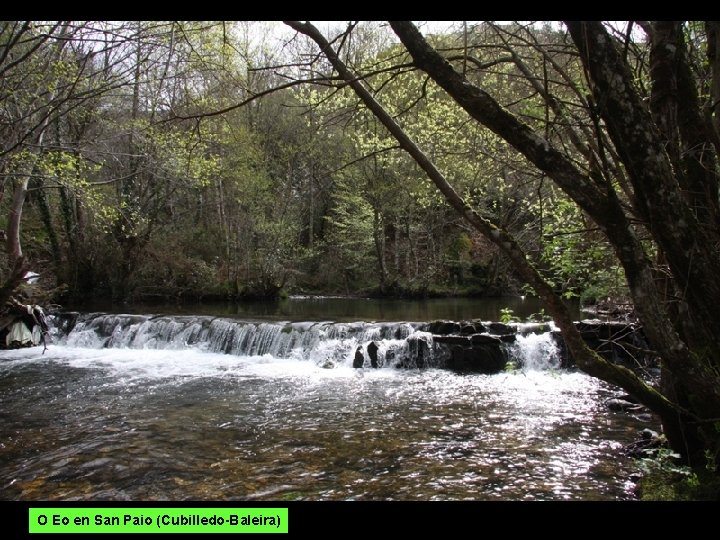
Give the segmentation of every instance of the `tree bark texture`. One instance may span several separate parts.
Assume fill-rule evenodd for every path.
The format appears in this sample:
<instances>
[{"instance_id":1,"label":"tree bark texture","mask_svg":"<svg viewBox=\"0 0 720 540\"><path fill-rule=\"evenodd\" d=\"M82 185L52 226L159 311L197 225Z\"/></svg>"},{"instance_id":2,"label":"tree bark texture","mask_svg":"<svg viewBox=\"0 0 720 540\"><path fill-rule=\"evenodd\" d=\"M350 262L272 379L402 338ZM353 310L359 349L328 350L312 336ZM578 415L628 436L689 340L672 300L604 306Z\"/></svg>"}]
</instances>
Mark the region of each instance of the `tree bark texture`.
<instances>
[{"instance_id":1,"label":"tree bark texture","mask_svg":"<svg viewBox=\"0 0 720 540\"><path fill-rule=\"evenodd\" d=\"M720 303L720 283L712 276L720 266L717 229L705 225L714 224L717 208L715 157L705 135L689 128L698 118L698 100L683 51L684 43L677 24L659 25L654 37L655 106L665 123L659 128L634 87L629 67L601 23L566 22L581 57L593 94L595 109L589 113L601 118L626 172L638 211L668 261L676 289L683 292L688 320L683 325L672 320L654 279L653 266L611 182L603 174L584 174L570 159L453 68L408 21L389 22L412 57L414 64L424 71L476 120L504 139L566 192L604 230L623 267L636 308L649 339L663 359L663 366L673 382L667 396L651 388L631 372L605 362L584 345L562 301L538 273L512 237L468 206L433 164L339 58L325 38L309 23L290 22L290 26L312 38L341 76L438 187L452 207L505 253L521 276L545 302L579 366L588 373L627 389L660 415L673 445L696 463L705 449L718 450L718 437L712 421L720 417L720 383L718 366L717 307ZM663 132L673 135L670 142Z\"/></svg>"},{"instance_id":2,"label":"tree bark texture","mask_svg":"<svg viewBox=\"0 0 720 540\"><path fill-rule=\"evenodd\" d=\"M475 228L498 247L509 258L519 275L534 288L536 292L545 302L551 315L562 332L563 338L577 363L584 371L625 388L662 415L669 417L677 417L677 410L664 396L646 384L629 370L606 361L589 348L581 338L564 303L537 271L514 239L507 233L479 214L466 204L426 155L375 99L356 76L339 58L322 34L310 23L286 22L290 26L313 39L344 80L351 86L358 96L432 180L450 205ZM571 182L571 175L580 173L560 153L549 148L548 144L497 104L485 92L474 88L470 92L470 102L481 109L477 116L488 115L498 130L524 145L529 144L531 153L549 170L554 170L551 163L557 163L560 169L559 176L566 182ZM454 79L455 70L431 48L409 22L410 26L405 28L416 33L414 44L424 46L420 56L440 68L444 76ZM414 49L405 42L404 36L398 33L418 64ZM459 82L460 91L468 91L469 83ZM419 66L435 79L434 70ZM447 84L454 89L457 81L453 80ZM397 33L396 22L390 22ZM585 196L589 204L593 197Z\"/></svg>"}]
</instances>

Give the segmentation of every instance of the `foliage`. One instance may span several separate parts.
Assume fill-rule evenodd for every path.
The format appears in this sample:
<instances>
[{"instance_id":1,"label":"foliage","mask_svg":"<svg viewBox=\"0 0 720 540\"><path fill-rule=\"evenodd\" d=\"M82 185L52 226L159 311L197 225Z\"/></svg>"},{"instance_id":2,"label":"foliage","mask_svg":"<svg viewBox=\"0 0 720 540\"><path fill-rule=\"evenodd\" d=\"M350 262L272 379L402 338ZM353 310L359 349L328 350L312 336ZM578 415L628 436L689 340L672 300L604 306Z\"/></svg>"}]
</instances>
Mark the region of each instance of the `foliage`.
<instances>
[{"instance_id":1,"label":"foliage","mask_svg":"<svg viewBox=\"0 0 720 540\"><path fill-rule=\"evenodd\" d=\"M545 313L545 308L540 308L539 312L529 315L526 319L527 322L547 322L552 320L552 317Z\"/></svg>"},{"instance_id":2,"label":"foliage","mask_svg":"<svg viewBox=\"0 0 720 540\"><path fill-rule=\"evenodd\" d=\"M514 315L514 311L510 308L505 307L500 310L501 315L499 321L506 324L512 322L520 322L520 319Z\"/></svg>"},{"instance_id":3,"label":"foliage","mask_svg":"<svg viewBox=\"0 0 720 540\"><path fill-rule=\"evenodd\" d=\"M627 298L626 287L621 270L615 264L612 250L608 243L588 221L576 205L565 197L557 196L551 212L547 212L543 225L543 249L541 259L546 278L565 298L579 297L582 304L594 304L609 297L620 298Z\"/></svg>"},{"instance_id":4,"label":"foliage","mask_svg":"<svg viewBox=\"0 0 720 540\"><path fill-rule=\"evenodd\" d=\"M637 491L641 499L647 501L716 500L720 494L720 481L714 473L714 465L709 463L706 469L692 469L680 463L680 455L665 448L659 448L655 456L641 459L639 465L643 475L638 482Z\"/></svg>"},{"instance_id":5,"label":"foliage","mask_svg":"<svg viewBox=\"0 0 720 540\"><path fill-rule=\"evenodd\" d=\"M50 34L37 55L16 68L17 79L5 79L6 98L31 107L34 89L45 85L59 93L47 96L46 107L65 97L73 106L48 119L34 188L45 191L40 199L31 196L22 240L31 256L53 261L57 282L68 286L67 298L108 297L137 299L164 290L171 296L196 284L198 294L270 296L285 288L422 296L515 292L518 281L495 247L462 226L427 177L403 154L373 116L358 106L349 89L336 91L326 86L298 86L218 116L180 120L231 105L284 80L268 71L248 69L277 61L278 51L250 31L250 22L236 25L169 21L95 24L73 27L71 40L64 42ZM520 235L531 251L546 253L547 271L569 295L604 296L611 291L599 269L612 273L614 266L586 262L595 245L591 239L574 244L561 235L540 246L549 230L572 230L580 217L556 195L535 200L539 178L499 137L466 120L464 112L436 85L414 71L391 72L399 51L377 24L359 30L349 52L358 64L377 72L370 79L386 106L397 115L469 201L495 216L504 226ZM526 92L504 63L477 77L512 102ZM4 168L18 171L37 158L21 145L4 159ZM94 32L107 37L109 64L84 40ZM525 115L541 115L543 102L534 97L518 101ZM196 263L203 278L194 281L185 269ZM75 103L74 93L92 92L92 99ZM165 288L152 285L153 275L167 278ZM159 270L159 261L165 261L169 274ZM84 53L89 61L77 63Z\"/></svg>"},{"instance_id":6,"label":"foliage","mask_svg":"<svg viewBox=\"0 0 720 540\"><path fill-rule=\"evenodd\" d=\"M326 219L330 231L326 239L329 248L335 250L336 256L332 263L343 275L347 288L352 283L357 290L357 281L369 273L369 268L374 267L373 244L373 210L369 203L360 195L353 192L349 187L350 182L342 182L333 196L332 208Z\"/></svg>"}]
</instances>

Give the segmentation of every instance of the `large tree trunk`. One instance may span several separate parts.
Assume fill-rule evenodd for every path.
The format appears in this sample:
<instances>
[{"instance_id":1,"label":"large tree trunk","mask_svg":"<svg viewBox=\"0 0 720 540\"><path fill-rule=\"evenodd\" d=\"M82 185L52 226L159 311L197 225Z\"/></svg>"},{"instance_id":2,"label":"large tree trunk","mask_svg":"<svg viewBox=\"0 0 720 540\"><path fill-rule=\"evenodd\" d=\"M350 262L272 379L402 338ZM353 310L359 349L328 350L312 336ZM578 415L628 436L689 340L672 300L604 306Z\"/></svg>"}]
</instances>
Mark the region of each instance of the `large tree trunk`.
<instances>
[{"instance_id":1,"label":"large tree trunk","mask_svg":"<svg viewBox=\"0 0 720 540\"><path fill-rule=\"evenodd\" d=\"M678 333L654 280L653 267L612 183L596 168L586 175L577 168L571 159L497 103L488 93L472 84L432 48L410 22L391 21L391 25L413 58L414 63L452 96L471 116L511 144L557 184L599 225L610 241L624 269L635 305L650 340L663 359L663 368L673 382L667 396L647 386L634 374L604 361L585 346L561 300L535 270L513 238L467 206L432 163L365 88L362 82L342 63L330 45L312 25L293 22L287 24L315 40L335 69L430 177L451 205L510 259L519 275L530 284L544 301L581 369L631 392L660 415L674 448L698 466L706 449L718 453L719 438L713 423L720 415L720 384L717 366L719 347L715 331L719 325L717 307L720 303L720 284L713 276L720 264L717 251L718 232L701 225L713 221L717 200L711 200L702 219L698 214L695 194L683 196L663 141L647 107L634 90L632 75L608 34L600 24L567 22L586 69L598 109L589 115L600 115L627 174L626 190L634 190L634 203L668 260L677 289L684 292L689 322L678 327L690 329L692 349ZM677 119L692 118L692 93L685 83L686 73L675 71L684 102L677 110ZM714 156L677 152L689 175L699 170L695 163L713 164ZM703 184L703 196L712 196L714 173L706 173L704 179L685 178L685 186ZM690 146L691 135L686 126L679 129L678 142ZM673 32L675 46L683 45Z\"/></svg>"},{"instance_id":2,"label":"large tree trunk","mask_svg":"<svg viewBox=\"0 0 720 540\"><path fill-rule=\"evenodd\" d=\"M28 185L31 177L34 173L40 156L40 149L43 143L45 130L47 126L47 120L36 140L36 150L29 153L25 161L21 166L20 173L13 182L13 197L11 203L7 231L7 249L11 266L15 265L16 261L23 257L21 238L21 228L23 209L27 193Z\"/></svg>"},{"instance_id":3,"label":"large tree trunk","mask_svg":"<svg viewBox=\"0 0 720 540\"><path fill-rule=\"evenodd\" d=\"M696 92L692 85L681 28L675 23L657 23L653 33L654 119L634 87L633 77L612 40L601 24L594 22L566 22L591 80L591 86L610 136L622 159L634 189L636 206L668 263L675 288L682 295L678 302L683 340L676 345L689 351L680 359L672 348L660 347L669 396L690 413L678 424L668 423L668 436L675 448L685 454L694 465L703 465L706 450L717 456L720 451L720 432L715 424L720 415L720 336L717 331L720 320L720 283L717 279L717 270L720 266L720 231L717 226L718 205L716 156L703 128ZM664 338L663 329L671 322L647 318L642 321L651 331L651 342L657 347Z\"/></svg>"},{"instance_id":4,"label":"large tree trunk","mask_svg":"<svg viewBox=\"0 0 720 540\"><path fill-rule=\"evenodd\" d=\"M427 156L368 91L360 80L340 59L322 34L311 23L285 22L290 26L312 38L319 46L332 65L371 111L397 140L399 144L425 172L444 196L449 204L477 230L497 246L511 262L518 273L544 301L550 313L561 331L567 346L579 366L590 374L618 385L635 395L664 418L677 417L678 411L672 403L626 368L609 363L588 347L581 337L565 304L533 266L514 238L471 208L457 193ZM572 171L579 173L570 162L555 150L552 156L547 156L548 144L502 109L483 91L480 100L481 116L486 113L497 120L500 128L524 145L531 144L530 152L547 166L554 161L559 164L563 181L569 181L568 174ZM417 63L415 44L421 49L419 56L440 67L444 75L452 77L455 72L437 53L429 47L415 27L410 22L400 25L412 34L409 46L405 41L405 35L396 28L396 22L391 22ZM501 125L504 120L511 120L512 125L506 129ZM435 71L423 68L434 78ZM438 83L442 86L446 79L439 77ZM460 86L470 86L466 82ZM593 198L585 194L589 201Z\"/></svg>"}]
</instances>

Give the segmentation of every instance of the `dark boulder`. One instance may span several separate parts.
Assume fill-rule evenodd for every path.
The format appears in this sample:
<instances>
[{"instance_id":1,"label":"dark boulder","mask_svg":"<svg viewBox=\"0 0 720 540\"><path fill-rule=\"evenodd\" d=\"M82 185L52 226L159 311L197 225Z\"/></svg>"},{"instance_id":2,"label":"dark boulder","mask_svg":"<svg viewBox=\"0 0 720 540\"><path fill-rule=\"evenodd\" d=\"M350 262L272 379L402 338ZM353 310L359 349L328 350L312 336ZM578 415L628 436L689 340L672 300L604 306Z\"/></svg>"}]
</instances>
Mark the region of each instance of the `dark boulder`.
<instances>
[{"instance_id":1,"label":"dark boulder","mask_svg":"<svg viewBox=\"0 0 720 540\"><path fill-rule=\"evenodd\" d=\"M73 329L77 323L79 315L79 312L60 312L47 316L52 326L53 326L59 330L61 334L68 335Z\"/></svg>"},{"instance_id":2,"label":"dark boulder","mask_svg":"<svg viewBox=\"0 0 720 540\"><path fill-rule=\"evenodd\" d=\"M482 325L478 325L474 323L466 323L461 326L460 333L463 335L470 335L484 332L484 328Z\"/></svg>"},{"instance_id":3,"label":"dark boulder","mask_svg":"<svg viewBox=\"0 0 720 540\"><path fill-rule=\"evenodd\" d=\"M427 331L433 334L442 335L459 334L461 330L461 326L459 323L452 321L437 320L432 322L427 325Z\"/></svg>"},{"instance_id":4,"label":"dark boulder","mask_svg":"<svg viewBox=\"0 0 720 540\"><path fill-rule=\"evenodd\" d=\"M433 335L433 341L436 343L451 345L470 346L472 342L470 336L446 335Z\"/></svg>"},{"instance_id":5,"label":"dark boulder","mask_svg":"<svg viewBox=\"0 0 720 540\"><path fill-rule=\"evenodd\" d=\"M364 357L361 346L358 346L355 352L355 354L353 364L353 368L362 368L364 364Z\"/></svg>"},{"instance_id":6,"label":"dark boulder","mask_svg":"<svg viewBox=\"0 0 720 540\"><path fill-rule=\"evenodd\" d=\"M394 367L403 368L421 368L426 367L426 361L433 357L430 344L425 338L412 335L406 339L407 347L397 355L397 361Z\"/></svg>"},{"instance_id":7,"label":"dark boulder","mask_svg":"<svg viewBox=\"0 0 720 540\"><path fill-rule=\"evenodd\" d=\"M497 322L489 322L486 326L488 333L496 335L504 335L515 334L516 330L512 327L506 324Z\"/></svg>"},{"instance_id":8,"label":"dark boulder","mask_svg":"<svg viewBox=\"0 0 720 540\"><path fill-rule=\"evenodd\" d=\"M657 439L660 435L656 431L646 428L641 431L641 436L643 440Z\"/></svg>"},{"instance_id":9,"label":"dark boulder","mask_svg":"<svg viewBox=\"0 0 720 540\"><path fill-rule=\"evenodd\" d=\"M468 372L490 374L497 373L503 370L507 362L506 355L498 344L489 344L476 345L472 347L464 347L457 345L453 345L450 349L451 357L447 364L449 368L459 372Z\"/></svg>"},{"instance_id":10,"label":"dark boulder","mask_svg":"<svg viewBox=\"0 0 720 540\"><path fill-rule=\"evenodd\" d=\"M486 334L475 334L470 337L470 341L473 346L480 345L488 345L499 346L501 342L502 342L500 338Z\"/></svg>"},{"instance_id":11,"label":"dark boulder","mask_svg":"<svg viewBox=\"0 0 720 540\"><path fill-rule=\"evenodd\" d=\"M608 408L613 411L621 412L625 411L634 410L638 407L638 405L621 399L614 398L606 401L605 403Z\"/></svg>"},{"instance_id":12,"label":"dark boulder","mask_svg":"<svg viewBox=\"0 0 720 540\"><path fill-rule=\"evenodd\" d=\"M372 340L367 346L367 350L371 363L372 368L378 368L378 348L377 344Z\"/></svg>"}]
</instances>

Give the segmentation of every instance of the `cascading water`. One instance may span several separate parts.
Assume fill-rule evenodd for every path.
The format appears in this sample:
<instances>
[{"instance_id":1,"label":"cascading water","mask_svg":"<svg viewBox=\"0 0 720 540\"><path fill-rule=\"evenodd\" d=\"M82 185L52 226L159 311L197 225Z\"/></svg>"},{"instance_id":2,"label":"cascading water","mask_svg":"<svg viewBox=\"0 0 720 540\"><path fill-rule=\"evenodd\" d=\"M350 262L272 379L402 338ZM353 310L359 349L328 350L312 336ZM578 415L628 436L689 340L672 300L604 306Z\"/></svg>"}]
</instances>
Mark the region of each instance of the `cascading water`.
<instances>
[{"instance_id":1,"label":"cascading water","mask_svg":"<svg viewBox=\"0 0 720 540\"><path fill-rule=\"evenodd\" d=\"M85 314L76 319L56 320L55 336L60 343L73 347L102 348L193 350L242 356L269 356L274 358L310 361L324 368L359 365L365 367L371 367L369 344L374 343L377 349L377 367L443 367L452 355L450 349L435 343L426 323L398 322L369 323L365 322L343 323L327 322L256 322L201 316L152 316L113 314ZM514 341L501 345L501 354L526 370L542 370L561 367L560 350L551 332L534 332L518 326Z\"/></svg>"},{"instance_id":2,"label":"cascading water","mask_svg":"<svg viewBox=\"0 0 720 540\"><path fill-rule=\"evenodd\" d=\"M630 497L626 478L635 470L617 453L648 421L628 415L609 416L603 404L616 390L578 371L549 372L543 368L558 366L558 350L551 335L538 328L483 324L299 322L244 321L221 317L88 314L58 314L54 319L54 335L46 352L40 347L0 352L0 491L7 500L251 500L255 499L290 500L430 500L613 499ZM466 366L482 364L484 356L493 362L514 359L524 371L469 371ZM359 346L363 368L372 366L370 343L379 367L447 367L453 369L353 369Z\"/></svg>"},{"instance_id":3,"label":"cascading water","mask_svg":"<svg viewBox=\"0 0 720 540\"><path fill-rule=\"evenodd\" d=\"M327 368L339 365L352 366L359 347L366 367L371 365L367 348L372 341L377 345L377 367L415 367L422 358L422 366L436 367L432 334L422 330L422 324L405 322L390 323L278 322L251 322L209 317L161 317L107 314L82 315L64 332L60 323L55 333L59 342L72 347L107 348L196 350L240 356L265 356L310 361Z\"/></svg>"},{"instance_id":4,"label":"cascading water","mask_svg":"<svg viewBox=\"0 0 720 540\"><path fill-rule=\"evenodd\" d=\"M556 369L561 367L561 361L560 350L556 341L551 332L545 332L538 334L534 333L522 334L517 335L514 343L507 346L508 355L512 359L521 367L526 370L541 370Z\"/></svg>"}]
</instances>

